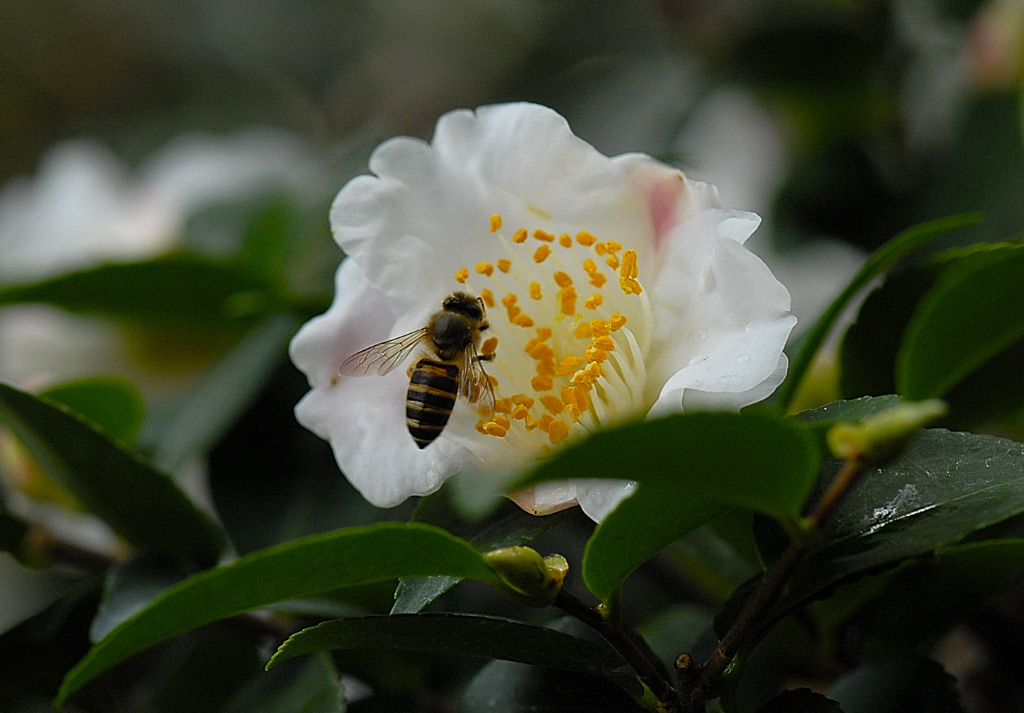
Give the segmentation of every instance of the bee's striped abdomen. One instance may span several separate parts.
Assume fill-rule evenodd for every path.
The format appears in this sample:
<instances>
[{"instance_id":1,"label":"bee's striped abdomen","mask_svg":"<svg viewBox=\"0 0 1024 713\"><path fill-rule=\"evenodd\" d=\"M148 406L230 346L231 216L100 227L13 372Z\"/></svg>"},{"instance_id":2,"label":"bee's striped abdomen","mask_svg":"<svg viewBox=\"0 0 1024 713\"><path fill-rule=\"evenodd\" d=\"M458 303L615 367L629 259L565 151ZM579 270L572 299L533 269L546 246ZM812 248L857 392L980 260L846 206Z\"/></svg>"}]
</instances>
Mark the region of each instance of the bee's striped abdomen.
<instances>
[{"instance_id":1,"label":"bee's striped abdomen","mask_svg":"<svg viewBox=\"0 0 1024 713\"><path fill-rule=\"evenodd\" d=\"M459 367L455 365L428 359L420 359L412 370L407 396L406 405L407 426L410 433L419 448L423 449L438 437L448 422L459 391Z\"/></svg>"}]
</instances>

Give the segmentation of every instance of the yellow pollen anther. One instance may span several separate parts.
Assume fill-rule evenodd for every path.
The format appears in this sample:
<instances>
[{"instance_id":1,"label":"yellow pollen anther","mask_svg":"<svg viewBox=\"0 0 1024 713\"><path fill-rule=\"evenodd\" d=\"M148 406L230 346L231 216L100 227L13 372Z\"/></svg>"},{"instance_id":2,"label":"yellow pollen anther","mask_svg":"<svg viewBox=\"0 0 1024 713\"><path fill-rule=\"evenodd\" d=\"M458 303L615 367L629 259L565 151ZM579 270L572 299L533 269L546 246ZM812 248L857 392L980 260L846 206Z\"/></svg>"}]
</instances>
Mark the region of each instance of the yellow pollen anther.
<instances>
[{"instance_id":1,"label":"yellow pollen anther","mask_svg":"<svg viewBox=\"0 0 1024 713\"><path fill-rule=\"evenodd\" d=\"M507 434L508 428L501 425L493 421L483 424L483 431L488 435L499 437L503 437Z\"/></svg>"},{"instance_id":2,"label":"yellow pollen anther","mask_svg":"<svg viewBox=\"0 0 1024 713\"><path fill-rule=\"evenodd\" d=\"M556 415L560 414L564 410L565 406L561 399L553 395L548 394L540 397L540 400L543 405L551 414Z\"/></svg>"},{"instance_id":3,"label":"yellow pollen anther","mask_svg":"<svg viewBox=\"0 0 1024 713\"><path fill-rule=\"evenodd\" d=\"M549 327L538 327L536 331L537 335L537 339L540 341L545 341L551 338L552 334L552 329Z\"/></svg>"},{"instance_id":4,"label":"yellow pollen anther","mask_svg":"<svg viewBox=\"0 0 1024 713\"><path fill-rule=\"evenodd\" d=\"M605 243L599 242L594 245L594 249L597 255L605 255L607 251L607 247Z\"/></svg>"},{"instance_id":5,"label":"yellow pollen anther","mask_svg":"<svg viewBox=\"0 0 1024 713\"><path fill-rule=\"evenodd\" d=\"M588 346L585 352L585 359L589 362L595 362L599 363L607 359L607 351L603 350L593 344Z\"/></svg>"},{"instance_id":6,"label":"yellow pollen anther","mask_svg":"<svg viewBox=\"0 0 1024 713\"><path fill-rule=\"evenodd\" d=\"M550 425L548 432L549 439L552 444L556 444L568 438L570 427L568 423L561 420L555 420Z\"/></svg>"},{"instance_id":7,"label":"yellow pollen anther","mask_svg":"<svg viewBox=\"0 0 1024 713\"><path fill-rule=\"evenodd\" d=\"M617 252L622 249L622 245L614 241L609 240L605 242L605 246L608 253L613 254Z\"/></svg>"},{"instance_id":8,"label":"yellow pollen anther","mask_svg":"<svg viewBox=\"0 0 1024 713\"><path fill-rule=\"evenodd\" d=\"M607 351L614 351L615 347L615 341L609 336L602 336L594 339L593 344L600 349Z\"/></svg>"},{"instance_id":9,"label":"yellow pollen anther","mask_svg":"<svg viewBox=\"0 0 1024 713\"><path fill-rule=\"evenodd\" d=\"M478 262L475 267L475 271L479 274L484 274L488 276L492 275L494 271L494 267L491 263L485 262Z\"/></svg>"},{"instance_id":10,"label":"yellow pollen anther","mask_svg":"<svg viewBox=\"0 0 1024 713\"><path fill-rule=\"evenodd\" d=\"M574 332L574 337L580 339L590 339L593 335L592 328L590 323L584 322L579 325Z\"/></svg>"},{"instance_id":11,"label":"yellow pollen anther","mask_svg":"<svg viewBox=\"0 0 1024 713\"><path fill-rule=\"evenodd\" d=\"M542 341L536 340L532 340L526 344L525 352L535 360L553 360L554 356L554 351L551 346Z\"/></svg>"},{"instance_id":12,"label":"yellow pollen anther","mask_svg":"<svg viewBox=\"0 0 1024 713\"><path fill-rule=\"evenodd\" d=\"M535 229L533 233L533 238L546 242L553 242L556 238L556 236L548 232L541 229Z\"/></svg>"},{"instance_id":13,"label":"yellow pollen anther","mask_svg":"<svg viewBox=\"0 0 1024 713\"><path fill-rule=\"evenodd\" d=\"M480 297L488 308L493 308L495 305L495 301L493 293L490 289L484 287L481 291Z\"/></svg>"},{"instance_id":14,"label":"yellow pollen anther","mask_svg":"<svg viewBox=\"0 0 1024 713\"><path fill-rule=\"evenodd\" d=\"M537 263L541 263L550 255L552 251L549 245L543 244L538 247L533 256L533 260Z\"/></svg>"},{"instance_id":15,"label":"yellow pollen anther","mask_svg":"<svg viewBox=\"0 0 1024 713\"><path fill-rule=\"evenodd\" d=\"M528 237L528 231L524 228L520 228L513 236L513 241L516 243L521 243L525 242Z\"/></svg>"},{"instance_id":16,"label":"yellow pollen anther","mask_svg":"<svg viewBox=\"0 0 1024 713\"><path fill-rule=\"evenodd\" d=\"M552 424L555 420L552 415L548 413L543 413L540 418L538 425L539 429L544 432L548 432Z\"/></svg>"},{"instance_id":17,"label":"yellow pollen anther","mask_svg":"<svg viewBox=\"0 0 1024 713\"><path fill-rule=\"evenodd\" d=\"M606 276L600 273L595 273L590 276L591 278L589 282L595 287L600 289L605 284L607 280Z\"/></svg>"},{"instance_id":18,"label":"yellow pollen anther","mask_svg":"<svg viewBox=\"0 0 1024 713\"><path fill-rule=\"evenodd\" d=\"M496 400L494 408L495 412L500 413L510 413L513 406L513 401L509 398L505 398Z\"/></svg>"},{"instance_id":19,"label":"yellow pollen anther","mask_svg":"<svg viewBox=\"0 0 1024 713\"><path fill-rule=\"evenodd\" d=\"M528 409L532 407L535 402L534 398L527 396L523 394L516 394L511 397L513 402L518 405L521 405Z\"/></svg>"},{"instance_id":20,"label":"yellow pollen anther","mask_svg":"<svg viewBox=\"0 0 1024 713\"><path fill-rule=\"evenodd\" d=\"M562 247L568 248L572 246L572 238L568 233L564 233L559 236L559 242Z\"/></svg>"},{"instance_id":21,"label":"yellow pollen anther","mask_svg":"<svg viewBox=\"0 0 1024 713\"><path fill-rule=\"evenodd\" d=\"M499 380L495 376L491 375L487 375L489 383L491 384L492 388L499 388Z\"/></svg>"},{"instance_id":22,"label":"yellow pollen anther","mask_svg":"<svg viewBox=\"0 0 1024 713\"><path fill-rule=\"evenodd\" d=\"M596 238L592 234L587 231L581 231L576 234L576 239L579 244L586 247L592 246L596 242Z\"/></svg>"},{"instance_id":23,"label":"yellow pollen anther","mask_svg":"<svg viewBox=\"0 0 1024 713\"><path fill-rule=\"evenodd\" d=\"M501 229L503 221L501 216L497 214L490 215L490 232L494 233Z\"/></svg>"},{"instance_id":24,"label":"yellow pollen anther","mask_svg":"<svg viewBox=\"0 0 1024 713\"><path fill-rule=\"evenodd\" d=\"M481 346L481 352L484 354L490 354L495 352L498 342L497 337L490 337L485 340Z\"/></svg>"},{"instance_id":25,"label":"yellow pollen anther","mask_svg":"<svg viewBox=\"0 0 1024 713\"><path fill-rule=\"evenodd\" d=\"M603 295L595 293L589 298L584 302L584 306L588 309L592 310L598 308L603 302Z\"/></svg>"},{"instance_id":26,"label":"yellow pollen anther","mask_svg":"<svg viewBox=\"0 0 1024 713\"><path fill-rule=\"evenodd\" d=\"M592 336L597 337L606 337L611 331L609 322L598 319L596 320L591 320L589 324Z\"/></svg>"},{"instance_id":27,"label":"yellow pollen anther","mask_svg":"<svg viewBox=\"0 0 1024 713\"><path fill-rule=\"evenodd\" d=\"M564 358L558 365L555 370L555 376L566 377L570 376L578 369L584 365L584 360L580 357L573 355L571 355Z\"/></svg>"},{"instance_id":28,"label":"yellow pollen anther","mask_svg":"<svg viewBox=\"0 0 1024 713\"><path fill-rule=\"evenodd\" d=\"M622 328L627 322L627 318L619 313L617 311L611 318L609 323L612 331L616 331Z\"/></svg>"},{"instance_id":29,"label":"yellow pollen anther","mask_svg":"<svg viewBox=\"0 0 1024 713\"><path fill-rule=\"evenodd\" d=\"M542 391L550 391L553 387L553 380L551 376L547 375L537 375L531 379L531 385L535 391L541 392Z\"/></svg>"},{"instance_id":30,"label":"yellow pollen anther","mask_svg":"<svg viewBox=\"0 0 1024 713\"><path fill-rule=\"evenodd\" d=\"M528 431L532 431L538 428L539 422L538 420L532 419L528 417L526 420L524 428Z\"/></svg>"},{"instance_id":31,"label":"yellow pollen anther","mask_svg":"<svg viewBox=\"0 0 1024 713\"><path fill-rule=\"evenodd\" d=\"M504 273L508 273L510 269L511 265L511 261L505 258L497 260L497 266L499 270Z\"/></svg>"},{"instance_id":32,"label":"yellow pollen anther","mask_svg":"<svg viewBox=\"0 0 1024 713\"><path fill-rule=\"evenodd\" d=\"M461 284L465 283L469 276L469 272L468 268L463 267L455 273L455 280Z\"/></svg>"},{"instance_id":33,"label":"yellow pollen anther","mask_svg":"<svg viewBox=\"0 0 1024 713\"><path fill-rule=\"evenodd\" d=\"M513 407L511 414L511 418L518 420L526 420L529 415L529 410L525 405L519 404Z\"/></svg>"},{"instance_id":34,"label":"yellow pollen anther","mask_svg":"<svg viewBox=\"0 0 1024 713\"><path fill-rule=\"evenodd\" d=\"M524 314L517 314L511 319L512 323L518 326L523 327L530 327L534 326L534 320L530 317Z\"/></svg>"},{"instance_id":35,"label":"yellow pollen anther","mask_svg":"<svg viewBox=\"0 0 1024 713\"><path fill-rule=\"evenodd\" d=\"M566 405L576 409L577 412L584 412L589 406L589 399L584 389L577 385L567 386L562 386L561 393L561 398Z\"/></svg>"},{"instance_id":36,"label":"yellow pollen anther","mask_svg":"<svg viewBox=\"0 0 1024 713\"><path fill-rule=\"evenodd\" d=\"M576 312L576 307L577 295L574 286L570 285L560 290L558 296L561 307L561 313L568 316L573 316Z\"/></svg>"},{"instance_id":37,"label":"yellow pollen anther","mask_svg":"<svg viewBox=\"0 0 1024 713\"><path fill-rule=\"evenodd\" d=\"M606 264L612 269L618 269L620 265L620 261L618 257L613 254L609 254L605 260Z\"/></svg>"},{"instance_id":38,"label":"yellow pollen anther","mask_svg":"<svg viewBox=\"0 0 1024 713\"><path fill-rule=\"evenodd\" d=\"M531 282L529 289L530 297L535 300L539 300L542 298L541 285L537 282Z\"/></svg>"},{"instance_id":39,"label":"yellow pollen anther","mask_svg":"<svg viewBox=\"0 0 1024 713\"><path fill-rule=\"evenodd\" d=\"M639 294L643 291L640 283L635 279L638 275L637 254L634 250L627 250L623 255L620 271L620 287L625 294Z\"/></svg>"},{"instance_id":40,"label":"yellow pollen anther","mask_svg":"<svg viewBox=\"0 0 1024 713\"><path fill-rule=\"evenodd\" d=\"M562 271L556 271L553 276L555 282L559 287L564 288L571 286L573 283L572 278L566 273Z\"/></svg>"}]
</instances>

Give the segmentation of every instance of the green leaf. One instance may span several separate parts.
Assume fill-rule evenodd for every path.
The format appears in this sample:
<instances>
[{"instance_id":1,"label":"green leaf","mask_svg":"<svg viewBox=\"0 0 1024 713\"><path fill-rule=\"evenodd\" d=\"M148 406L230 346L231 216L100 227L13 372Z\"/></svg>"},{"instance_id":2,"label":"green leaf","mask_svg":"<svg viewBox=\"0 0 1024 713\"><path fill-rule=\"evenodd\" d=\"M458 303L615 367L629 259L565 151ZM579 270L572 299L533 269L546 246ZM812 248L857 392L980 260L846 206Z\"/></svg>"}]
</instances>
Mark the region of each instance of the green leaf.
<instances>
[{"instance_id":1,"label":"green leaf","mask_svg":"<svg viewBox=\"0 0 1024 713\"><path fill-rule=\"evenodd\" d=\"M143 610L113 630L67 675L56 700L59 705L91 679L133 654L166 639L217 620L277 602L316 595L340 588L409 576L450 575L473 579L497 586L501 585L479 552L468 543L427 525L383 523L372 526L348 529L302 539L247 555L232 564L202 572L168 589Z\"/></svg>"},{"instance_id":2,"label":"green leaf","mask_svg":"<svg viewBox=\"0 0 1024 713\"><path fill-rule=\"evenodd\" d=\"M793 399L803 377L821 346L827 337L833 325L849 302L874 278L920 247L937 237L952 230L975 224L981 220L980 214L968 213L919 224L898 235L873 253L854 277L810 330L798 354L792 361L787 378L778 391L778 409L785 411Z\"/></svg>"},{"instance_id":3,"label":"green leaf","mask_svg":"<svg viewBox=\"0 0 1024 713\"><path fill-rule=\"evenodd\" d=\"M244 686L237 690L220 713L344 713L346 707L338 673L327 655L308 657L301 662L277 667L274 671L255 676Z\"/></svg>"},{"instance_id":4,"label":"green leaf","mask_svg":"<svg viewBox=\"0 0 1024 713\"><path fill-rule=\"evenodd\" d=\"M184 557L201 564L212 564L219 557L225 540L220 528L188 499L170 478L129 452L120 448L89 424L55 404L0 383L0 421L10 427L46 474L62 485L92 512L108 523L116 532L138 548L154 550L175 557Z\"/></svg>"},{"instance_id":5,"label":"green leaf","mask_svg":"<svg viewBox=\"0 0 1024 713\"><path fill-rule=\"evenodd\" d=\"M540 665L603 676L627 665L625 661L610 649L553 629L531 625L504 618L454 613L424 613L331 620L300 631L284 642L267 664L268 670L285 660L308 653L341 649L406 650L447 654L458 654Z\"/></svg>"},{"instance_id":6,"label":"green leaf","mask_svg":"<svg viewBox=\"0 0 1024 713\"><path fill-rule=\"evenodd\" d=\"M254 398L282 357L288 341L296 329L295 319L285 315L278 315L267 319L253 329L206 373L175 403L154 414L143 433L143 440L155 463L169 471L175 471L191 458L204 453L217 442Z\"/></svg>"},{"instance_id":7,"label":"green leaf","mask_svg":"<svg viewBox=\"0 0 1024 713\"><path fill-rule=\"evenodd\" d=\"M42 391L40 395L65 406L99 427L113 439L128 446L133 446L145 419L145 406L142 396L128 380L112 377L95 377L62 383Z\"/></svg>"},{"instance_id":8,"label":"green leaf","mask_svg":"<svg viewBox=\"0 0 1024 713\"><path fill-rule=\"evenodd\" d=\"M720 513L724 507L699 498L680 497L675 489L639 484L632 495L624 501L600 523L587 543L582 564L582 574L588 589L602 601L608 602L625 580L636 568L688 532L700 526Z\"/></svg>"},{"instance_id":9,"label":"green leaf","mask_svg":"<svg viewBox=\"0 0 1024 713\"><path fill-rule=\"evenodd\" d=\"M898 391L908 399L917 400L942 396L971 373L1024 336L1024 245L974 252L950 267L920 303L908 326L897 358L896 377Z\"/></svg>"},{"instance_id":10,"label":"green leaf","mask_svg":"<svg viewBox=\"0 0 1024 713\"><path fill-rule=\"evenodd\" d=\"M882 656L928 649L943 634L959 621L977 611L981 601L994 596L1024 575L1024 539L1010 539L975 542L942 550L932 558L901 568L888 580L884 591L877 594L857 615L851 625L857 629L858 650L864 658L875 659Z\"/></svg>"},{"instance_id":11,"label":"green leaf","mask_svg":"<svg viewBox=\"0 0 1024 713\"><path fill-rule=\"evenodd\" d=\"M648 709L640 707L624 692L604 679L582 674L512 662L498 660L489 663L480 669L463 692L457 709L462 713L642 713Z\"/></svg>"},{"instance_id":12,"label":"green leaf","mask_svg":"<svg viewBox=\"0 0 1024 713\"><path fill-rule=\"evenodd\" d=\"M690 413L605 429L589 438L562 449L513 486L514 490L540 482L579 479L631 480L672 494L671 509L694 498L752 509L788 522L797 518L814 481L818 462L818 451L805 428L798 423L752 413ZM625 542L619 553L608 555L633 559L629 554L629 544ZM637 537L642 537L643 522L636 522Z\"/></svg>"},{"instance_id":13,"label":"green leaf","mask_svg":"<svg viewBox=\"0 0 1024 713\"><path fill-rule=\"evenodd\" d=\"M110 631L148 605L155 597L187 576L174 562L160 556L142 554L115 566L108 572L103 597L89 631L89 640L94 643L107 635Z\"/></svg>"},{"instance_id":14,"label":"green leaf","mask_svg":"<svg viewBox=\"0 0 1024 713\"><path fill-rule=\"evenodd\" d=\"M828 697L839 703L843 713L963 713L964 709L959 700L955 679L934 662L920 657L907 656L869 664L855 670L839 679L827 692Z\"/></svg>"},{"instance_id":15,"label":"green leaf","mask_svg":"<svg viewBox=\"0 0 1024 713\"><path fill-rule=\"evenodd\" d=\"M789 591L776 610L781 615L844 579L933 552L984 528L1024 512L1024 444L1000 438L933 429L923 432L905 454L884 466L867 473L831 518L823 545L809 553L792 577Z\"/></svg>"},{"instance_id":16,"label":"green leaf","mask_svg":"<svg viewBox=\"0 0 1024 713\"><path fill-rule=\"evenodd\" d=\"M882 396L865 396L857 399L836 401L825 405L796 414L796 418L820 428L826 428L840 422L856 422L900 403L900 397L891 394Z\"/></svg>"},{"instance_id":17,"label":"green leaf","mask_svg":"<svg viewBox=\"0 0 1024 713\"><path fill-rule=\"evenodd\" d=\"M145 262L108 264L32 283L0 286L0 305L28 302L45 303L74 312L96 313L138 322L146 325L207 326L249 319L281 310L277 300L264 282L233 266L191 254L177 253Z\"/></svg>"}]
</instances>

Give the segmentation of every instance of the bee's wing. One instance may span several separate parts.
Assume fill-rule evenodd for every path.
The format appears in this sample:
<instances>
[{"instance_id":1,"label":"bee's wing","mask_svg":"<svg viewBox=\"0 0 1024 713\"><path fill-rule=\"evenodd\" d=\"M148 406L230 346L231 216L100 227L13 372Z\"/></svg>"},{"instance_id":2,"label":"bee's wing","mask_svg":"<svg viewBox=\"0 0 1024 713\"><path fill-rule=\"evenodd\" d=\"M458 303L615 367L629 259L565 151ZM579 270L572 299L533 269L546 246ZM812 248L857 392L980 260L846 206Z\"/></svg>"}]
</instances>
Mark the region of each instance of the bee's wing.
<instances>
[{"instance_id":1,"label":"bee's wing","mask_svg":"<svg viewBox=\"0 0 1024 713\"><path fill-rule=\"evenodd\" d=\"M491 415L495 407L495 398L493 386L481 363L475 349L471 348L464 352L462 367L460 371L460 395L472 403L480 403L480 412L487 416Z\"/></svg>"},{"instance_id":2,"label":"bee's wing","mask_svg":"<svg viewBox=\"0 0 1024 713\"><path fill-rule=\"evenodd\" d=\"M339 375L346 376L359 376L374 374L383 376L390 372L405 360L413 350L428 334L429 330L425 327L401 336L375 344L353 354L344 360L338 370Z\"/></svg>"}]
</instances>

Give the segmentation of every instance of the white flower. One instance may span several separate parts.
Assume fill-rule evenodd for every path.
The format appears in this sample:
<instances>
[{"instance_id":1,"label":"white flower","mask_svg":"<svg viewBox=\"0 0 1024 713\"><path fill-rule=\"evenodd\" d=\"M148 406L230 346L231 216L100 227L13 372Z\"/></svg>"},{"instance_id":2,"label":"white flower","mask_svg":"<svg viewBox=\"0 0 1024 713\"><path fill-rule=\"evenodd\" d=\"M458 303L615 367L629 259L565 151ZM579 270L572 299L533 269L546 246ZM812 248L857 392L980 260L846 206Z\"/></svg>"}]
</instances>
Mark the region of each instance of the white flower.
<instances>
[{"instance_id":1,"label":"white flower","mask_svg":"<svg viewBox=\"0 0 1024 713\"><path fill-rule=\"evenodd\" d=\"M298 420L331 443L342 471L370 502L383 508L433 491L459 470L515 467L539 457L557 444L626 419L696 409L734 410L764 398L782 381L787 365L782 349L794 324L787 291L743 244L760 222L756 215L722 207L714 187L686 179L679 171L638 153L608 158L571 133L564 119L552 110L531 104L505 104L449 113L440 119L432 143L401 137L380 145L369 162L374 175L357 177L340 191L330 213L335 239L348 256L337 273L337 297L328 312L305 325L291 344L292 359L308 376L312 389L296 408ZM424 449L417 448L405 427L406 369L366 378L339 377L338 365L359 348L422 328L447 294L461 289L484 298L490 327L480 348L497 356L484 367L496 383L497 409L482 420L472 405L460 399L441 437ZM629 491L624 485L585 482L553 486L514 496L521 506L542 514L579 502L592 517L601 518Z\"/></svg>"}]
</instances>

